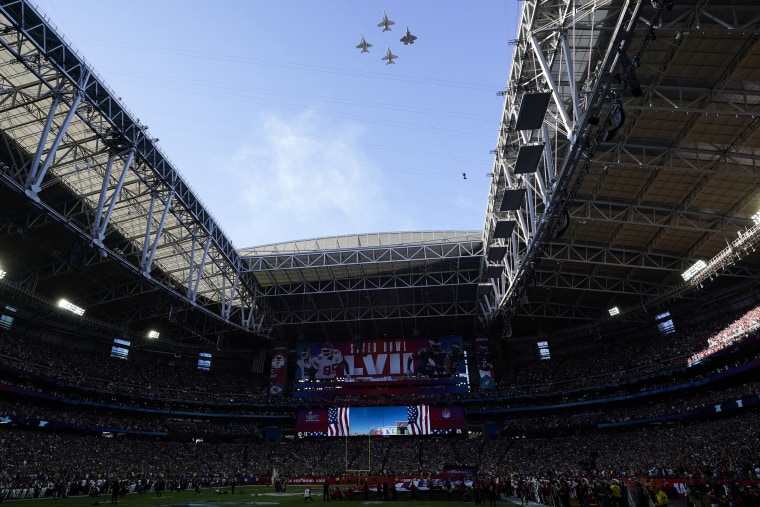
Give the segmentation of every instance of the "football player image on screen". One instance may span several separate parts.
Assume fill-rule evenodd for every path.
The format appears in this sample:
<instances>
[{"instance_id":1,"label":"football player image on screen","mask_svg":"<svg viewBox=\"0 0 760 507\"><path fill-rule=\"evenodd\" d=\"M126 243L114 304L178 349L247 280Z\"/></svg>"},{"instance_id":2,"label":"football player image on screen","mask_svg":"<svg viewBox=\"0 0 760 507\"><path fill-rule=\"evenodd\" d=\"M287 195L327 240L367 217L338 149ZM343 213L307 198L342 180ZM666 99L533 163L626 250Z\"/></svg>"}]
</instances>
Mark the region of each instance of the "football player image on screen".
<instances>
[{"instance_id":1,"label":"football player image on screen","mask_svg":"<svg viewBox=\"0 0 760 507\"><path fill-rule=\"evenodd\" d=\"M284 369L286 365L286 358L283 352L277 350L272 357L270 373L270 381L269 394L272 396L281 396L284 388Z\"/></svg>"},{"instance_id":2,"label":"football player image on screen","mask_svg":"<svg viewBox=\"0 0 760 507\"><path fill-rule=\"evenodd\" d=\"M297 361L297 365L299 369L299 379L304 380L314 380L317 369L315 362L315 357L311 355L311 351L307 346L300 351L299 358Z\"/></svg>"},{"instance_id":3,"label":"football player image on screen","mask_svg":"<svg viewBox=\"0 0 760 507\"><path fill-rule=\"evenodd\" d=\"M407 372L411 374L415 373L421 375L432 377L439 377L444 375L446 354L444 351L440 339L429 339L429 346L421 349L417 352L410 355L407 361ZM417 362L416 370L413 368L415 359Z\"/></svg>"},{"instance_id":4,"label":"football player image on screen","mask_svg":"<svg viewBox=\"0 0 760 507\"><path fill-rule=\"evenodd\" d=\"M462 365L465 359L463 348L461 344L457 342L451 344L450 350L446 355L444 362L444 375L447 377L455 376L459 374L460 365Z\"/></svg>"},{"instance_id":5,"label":"football player image on screen","mask_svg":"<svg viewBox=\"0 0 760 507\"><path fill-rule=\"evenodd\" d=\"M313 358L315 370L314 378L318 380L335 379L341 366L345 375L350 375L349 366L342 354L340 350L336 349L331 343L325 343L322 347L319 355Z\"/></svg>"},{"instance_id":6,"label":"football player image on screen","mask_svg":"<svg viewBox=\"0 0 760 507\"><path fill-rule=\"evenodd\" d=\"M484 340L478 340L476 343L476 359L479 372L481 390L495 388L495 380L493 360L488 342Z\"/></svg>"},{"instance_id":7,"label":"football player image on screen","mask_svg":"<svg viewBox=\"0 0 760 507\"><path fill-rule=\"evenodd\" d=\"M275 378L280 370L284 367L286 362L285 357L281 352L278 352L273 355L271 363L270 377Z\"/></svg>"}]
</instances>

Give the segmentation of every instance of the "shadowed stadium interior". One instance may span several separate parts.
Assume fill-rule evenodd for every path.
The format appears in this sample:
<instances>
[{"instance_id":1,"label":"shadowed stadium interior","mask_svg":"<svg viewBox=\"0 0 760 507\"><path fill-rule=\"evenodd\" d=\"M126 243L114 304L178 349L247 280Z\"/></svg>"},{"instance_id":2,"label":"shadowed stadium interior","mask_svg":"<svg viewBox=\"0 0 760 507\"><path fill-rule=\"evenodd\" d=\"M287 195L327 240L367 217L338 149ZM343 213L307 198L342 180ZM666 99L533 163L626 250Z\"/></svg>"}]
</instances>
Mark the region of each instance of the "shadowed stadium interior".
<instances>
[{"instance_id":1,"label":"shadowed stadium interior","mask_svg":"<svg viewBox=\"0 0 760 507\"><path fill-rule=\"evenodd\" d=\"M628 459L648 437L665 443L712 433L741 434L720 416L757 403L756 365L760 222L760 10L754 0L691 0L523 1L508 79L503 90L503 111L494 127L493 163L483 230L405 231L308 239L235 249L213 217L137 119L30 2L2 0L0 6L0 288L6 378L17 389L0 406L38 422L49 416L26 397L23 385L29 382L57 396L85 397L84 385L115 400L104 423L97 408L87 407L84 427L136 429L175 443L198 435L225 444L236 461L254 460L240 442L259 441L293 473L379 471L361 459L365 451L411 474L400 443L348 440L328 455L319 440L300 439L305 407L332 419L338 406L370 404L400 407L400 420L376 428L422 434L444 434L462 409L458 434L499 437L527 463L496 456L487 443L477 442L484 466L521 471L534 465L535 446L510 438L559 435L589 444L571 463L572 440L541 443L552 460L587 469L614 462L605 452L604 431L624 421L640 420L639 433L618 435ZM445 338L441 347L467 350L467 368L415 383L433 338ZM352 379L328 388L304 368L302 384L291 379L306 343L323 347L308 352ZM112 348L114 337L127 342L129 362L100 357L71 368L43 343L88 354ZM391 397L365 378L385 367L383 352L403 383ZM303 441L303 461L317 455L311 468L292 465L272 441ZM136 413L129 399L153 410L185 408L192 415L151 420ZM494 357L495 389L483 391L479 346ZM269 363L288 365L288 377L275 394L271 389ZM446 463L460 463L468 441L452 443ZM202 378L195 367L200 353L207 353L212 372ZM662 465L681 477L694 463L685 457L683 463ZM756 423L756 410L737 417L742 428ZM743 467L757 443L736 451ZM133 451L154 452L155 441L140 441ZM71 439L106 445L83 431ZM424 445L414 443L419 463L428 463ZM26 339L39 364L20 352ZM51 448L61 445L58 434L45 435ZM650 461L628 476L647 475ZM319 437L334 429L332 424L312 431ZM59 420L73 408L56 405ZM392 349L403 340L415 349ZM742 476L756 480L747 464ZM155 374L169 365L178 372ZM58 305L62 293L71 305Z\"/></svg>"}]
</instances>

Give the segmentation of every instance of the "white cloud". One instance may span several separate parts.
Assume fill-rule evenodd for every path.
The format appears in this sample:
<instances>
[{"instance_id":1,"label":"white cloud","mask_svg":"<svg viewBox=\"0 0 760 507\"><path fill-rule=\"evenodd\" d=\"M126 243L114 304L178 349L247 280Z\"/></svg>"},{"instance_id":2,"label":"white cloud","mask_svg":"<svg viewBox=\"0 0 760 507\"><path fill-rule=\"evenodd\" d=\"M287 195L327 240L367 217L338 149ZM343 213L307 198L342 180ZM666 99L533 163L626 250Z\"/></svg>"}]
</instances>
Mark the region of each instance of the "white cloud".
<instances>
[{"instance_id":1,"label":"white cloud","mask_svg":"<svg viewBox=\"0 0 760 507\"><path fill-rule=\"evenodd\" d=\"M272 115L262 119L262 127L254 130L265 135L252 140L237 153L231 163L233 172L240 183L239 198L230 200L243 202L243 216L239 215L233 220L226 216L223 224L228 225L238 247L325 236L366 232L375 232L375 224L382 223L387 209L384 189L375 166L357 146L364 129L349 122L336 123L325 119L313 111L308 111L292 119Z\"/></svg>"}]
</instances>

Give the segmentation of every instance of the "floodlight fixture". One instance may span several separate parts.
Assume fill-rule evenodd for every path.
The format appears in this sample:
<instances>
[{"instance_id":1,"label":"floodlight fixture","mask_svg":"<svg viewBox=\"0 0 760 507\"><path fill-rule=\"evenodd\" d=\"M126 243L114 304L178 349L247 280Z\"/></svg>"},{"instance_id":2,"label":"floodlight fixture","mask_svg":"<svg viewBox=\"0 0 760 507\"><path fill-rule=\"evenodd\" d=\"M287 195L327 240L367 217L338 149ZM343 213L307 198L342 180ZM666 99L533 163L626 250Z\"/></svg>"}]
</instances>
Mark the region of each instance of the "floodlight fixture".
<instances>
[{"instance_id":1,"label":"floodlight fixture","mask_svg":"<svg viewBox=\"0 0 760 507\"><path fill-rule=\"evenodd\" d=\"M758 211L758 212L751 216L752 219L755 224L760 224L760 211Z\"/></svg>"},{"instance_id":2,"label":"floodlight fixture","mask_svg":"<svg viewBox=\"0 0 760 507\"><path fill-rule=\"evenodd\" d=\"M681 275L684 281L687 281L691 279L708 265L703 260L699 260L693 265L684 272Z\"/></svg>"},{"instance_id":3,"label":"floodlight fixture","mask_svg":"<svg viewBox=\"0 0 760 507\"><path fill-rule=\"evenodd\" d=\"M147 335L148 338L151 339L158 339L160 335L160 333L159 332L154 330L150 330Z\"/></svg>"},{"instance_id":4,"label":"floodlight fixture","mask_svg":"<svg viewBox=\"0 0 760 507\"><path fill-rule=\"evenodd\" d=\"M76 315L81 316L84 314L85 310L79 306L75 305L67 300L62 298L58 301L57 306L70 312Z\"/></svg>"},{"instance_id":5,"label":"floodlight fixture","mask_svg":"<svg viewBox=\"0 0 760 507\"><path fill-rule=\"evenodd\" d=\"M550 350L549 348L548 341L538 341L537 344L539 355L540 360L550 360L551 358Z\"/></svg>"},{"instance_id":6,"label":"floodlight fixture","mask_svg":"<svg viewBox=\"0 0 760 507\"><path fill-rule=\"evenodd\" d=\"M615 307L611 307L608 311L610 316L616 316L620 314L620 310L616 305Z\"/></svg>"},{"instance_id":7,"label":"floodlight fixture","mask_svg":"<svg viewBox=\"0 0 760 507\"><path fill-rule=\"evenodd\" d=\"M1 269L0 270L0 279L3 279L5 277L6 273L7 272Z\"/></svg>"}]
</instances>

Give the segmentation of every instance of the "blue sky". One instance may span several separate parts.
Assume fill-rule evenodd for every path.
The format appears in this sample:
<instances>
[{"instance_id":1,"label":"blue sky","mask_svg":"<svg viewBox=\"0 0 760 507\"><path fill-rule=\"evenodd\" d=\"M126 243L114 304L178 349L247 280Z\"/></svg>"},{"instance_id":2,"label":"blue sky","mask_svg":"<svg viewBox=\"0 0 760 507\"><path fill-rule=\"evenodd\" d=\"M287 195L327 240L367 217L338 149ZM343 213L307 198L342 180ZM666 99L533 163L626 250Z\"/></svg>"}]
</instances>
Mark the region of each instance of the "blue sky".
<instances>
[{"instance_id":1,"label":"blue sky","mask_svg":"<svg viewBox=\"0 0 760 507\"><path fill-rule=\"evenodd\" d=\"M503 99L495 94L506 86L521 3L514 0L437 1L307 0L245 1L131 0L127 2L104 2L100 0L38 0L36 4L158 140L161 148L238 248L333 235L415 230L483 229L489 185ZM387 33L377 27L384 10L395 23ZM419 39L407 47L399 41L407 26ZM397 57L395 65L385 65L381 59L388 46ZM363 55L356 47L362 35L373 47Z\"/></svg>"},{"instance_id":2,"label":"blue sky","mask_svg":"<svg viewBox=\"0 0 760 507\"><path fill-rule=\"evenodd\" d=\"M366 435L373 429L388 426L395 427L397 422L404 422L408 421L407 406L398 406L394 407L351 407L349 413L350 435Z\"/></svg>"}]
</instances>

